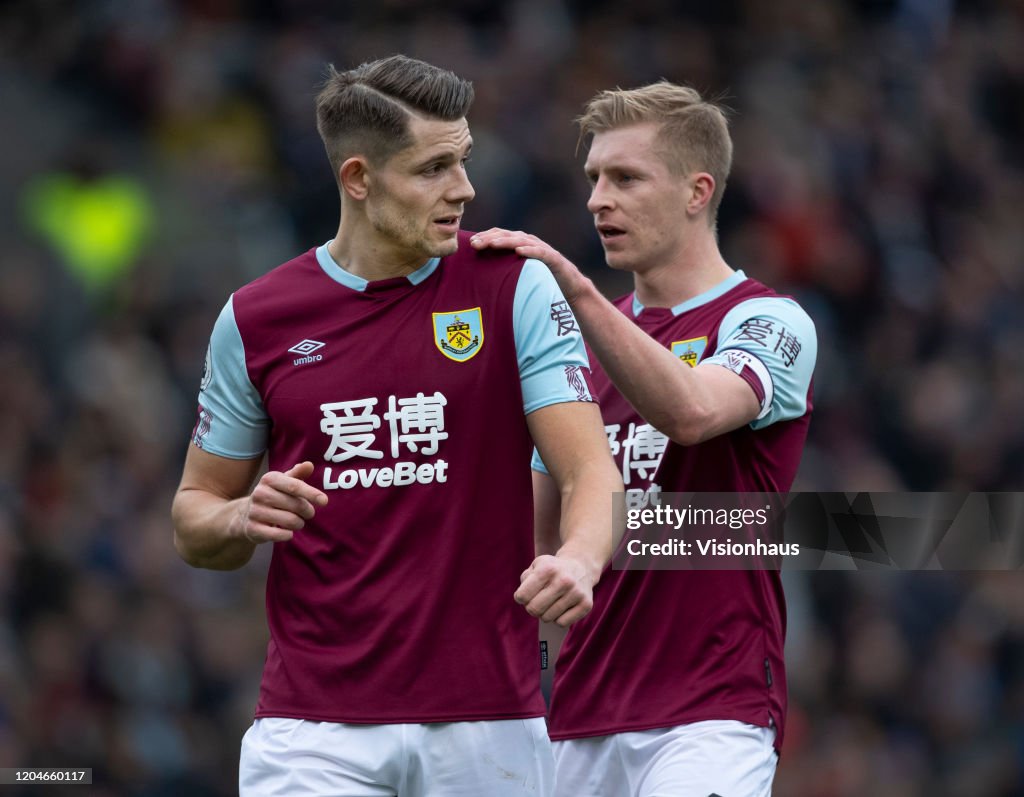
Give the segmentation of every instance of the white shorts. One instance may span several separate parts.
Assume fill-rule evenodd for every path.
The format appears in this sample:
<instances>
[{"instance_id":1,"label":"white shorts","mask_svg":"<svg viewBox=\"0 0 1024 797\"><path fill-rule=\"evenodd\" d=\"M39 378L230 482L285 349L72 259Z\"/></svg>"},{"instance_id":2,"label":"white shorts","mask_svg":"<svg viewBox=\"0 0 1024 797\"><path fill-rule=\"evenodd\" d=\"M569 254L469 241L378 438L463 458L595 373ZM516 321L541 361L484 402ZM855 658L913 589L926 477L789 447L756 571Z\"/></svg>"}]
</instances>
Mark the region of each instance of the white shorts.
<instances>
[{"instance_id":1,"label":"white shorts","mask_svg":"<svg viewBox=\"0 0 1024 797\"><path fill-rule=\"evenodd\" d=\"M778 757L773 748L776 730L728 720L700 721L675 727L553 742L556 765L556 797L748 797L769 797Z\"/></svg>"},{"instance_id":2,"label":"white shorts","mask_svg":"<svg viewBox=\"0 0 1024 797\"><path fill-rule=\"evenodd\" d=\"M505 797L550 797L553 781L553 758L543 718L447 723L358 725L276 718L258 718L243 737L239 773L239 797L307 797Z\"/></svg>"}]
</instances>

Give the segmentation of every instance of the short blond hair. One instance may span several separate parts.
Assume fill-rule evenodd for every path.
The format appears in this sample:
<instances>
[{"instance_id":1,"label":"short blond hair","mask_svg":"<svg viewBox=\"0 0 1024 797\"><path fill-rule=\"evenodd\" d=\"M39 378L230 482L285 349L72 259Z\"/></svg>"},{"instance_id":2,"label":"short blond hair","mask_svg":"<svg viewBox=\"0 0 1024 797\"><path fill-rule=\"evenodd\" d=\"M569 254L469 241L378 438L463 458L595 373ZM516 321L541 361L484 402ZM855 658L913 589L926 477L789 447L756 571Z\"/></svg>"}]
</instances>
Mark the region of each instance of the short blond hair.
<instances>
[{"instance_id":1,"label":"short blond hair","mask_svg":"<svg viewBox=\"0 0 1024 797\"><path fill-rule=\"evenodd\" d=\"M577 118L581 142L594 134L636 124L652 122L660 125L658 136L659 153L674 174L687 174L699 171L708 172L715 179L715 189L708 205L710 222L713 227L731 167L733 150L725 107L705 99L693 88L662 81L632 89L617 88L600 92L588 102L582 115Z\"/></svg>"}]
</instances>

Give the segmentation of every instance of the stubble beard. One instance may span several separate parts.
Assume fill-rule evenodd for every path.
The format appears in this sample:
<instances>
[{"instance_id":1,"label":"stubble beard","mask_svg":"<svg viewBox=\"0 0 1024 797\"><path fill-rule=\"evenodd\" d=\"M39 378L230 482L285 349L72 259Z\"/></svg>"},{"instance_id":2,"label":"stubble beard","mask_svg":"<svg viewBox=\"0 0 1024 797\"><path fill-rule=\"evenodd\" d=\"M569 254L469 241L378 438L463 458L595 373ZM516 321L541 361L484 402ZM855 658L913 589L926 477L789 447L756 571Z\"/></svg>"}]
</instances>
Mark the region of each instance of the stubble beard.
<instances>
[{"instance_id":1,"label":"stubble beard","mask_svg":"<svg viewBox=\"0 0 1024 797\"><path fill-rule=\"evenodd\" d=\"M399 212L374 215L371 219L372 228L384 239L397 248L423 255L429 258L446 256L454 253L458 247L457 239L438 241L432 241L426 231L417 229L414 224Z\"/></svg>"}]
</instances>

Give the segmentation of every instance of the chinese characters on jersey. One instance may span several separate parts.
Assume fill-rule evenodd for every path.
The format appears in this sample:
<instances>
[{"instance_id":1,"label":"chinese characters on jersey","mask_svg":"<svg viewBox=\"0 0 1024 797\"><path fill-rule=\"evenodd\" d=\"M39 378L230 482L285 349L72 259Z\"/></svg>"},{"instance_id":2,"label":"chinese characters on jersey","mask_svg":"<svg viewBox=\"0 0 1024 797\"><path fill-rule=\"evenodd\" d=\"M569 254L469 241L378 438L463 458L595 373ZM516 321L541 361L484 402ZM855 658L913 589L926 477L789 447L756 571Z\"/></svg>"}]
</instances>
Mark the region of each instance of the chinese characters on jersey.
<instances>
[{"instance_id":1,"label":"chinese characters on jersey","mask_svg":"<svg viewBox=\"0 0 1024 797\"><path fill-rule=\"evenodd\" d=\"M579 331L576 320L566 301L560 301L551 304L550 309L550 317L557 325L557 336L560 337Z\"/></svg>"},{"instance_id":2,"label":"chinese characters on jersey","mask_svg":"<svg viewBox=\"0 0 1024 797\"><path fill-rule=\"evenodd\" d=\"M385 454L377 433L387 423L391 457L397 458L408 451L425 456L438 454L440 443L448 438L445 423L446 397L437 390L432 396L420 392L411 397L388 396L386 411L382 415L377 412L378 399L374 397L322 404L321 430L330 440L324 455L325 461L337 464L356 459L382 460ZM331 467L326 467L324 473L324 489L350 489L358 485L388 487L419 483L445 482L447 478L447 462L439 458L434 462L395 462L394 467L369 467L344 469L337 472Z\"/></svg>"},{"instance_id":3,"label":"chinese characters on jersey","mask_svg":"<svg viewBox=\"0 0 1024 797\"><path fill-rule=\"evenodd\" d=\"M619 440L622 424L611 424L605 426L612 455L621 463L621 470L627 496L627 503L630 508L636 508L647 504L650 495L659 492L660 488L652 481L669 442L667 436L649 424L644 423L638 424L631 422L628 426L624 439ZM649 486L639 487L629 487L632 481L651 482Z\"/></svg>"},{"instance_id":4,"label":"chinese characters on jersey","mask_svg":"<svg viewBox=\"0 0 1024 797\"><path fill-rule=\"evenodd\" d=\"M801 350L801 344L798 338L785 327L770 319L760 318L751 318L740 324L740 333L736 336L736 340L749 341L771 349L780 356L783 362L787 367L791 367L796 362Z\"/></svg>"}]
</instances>

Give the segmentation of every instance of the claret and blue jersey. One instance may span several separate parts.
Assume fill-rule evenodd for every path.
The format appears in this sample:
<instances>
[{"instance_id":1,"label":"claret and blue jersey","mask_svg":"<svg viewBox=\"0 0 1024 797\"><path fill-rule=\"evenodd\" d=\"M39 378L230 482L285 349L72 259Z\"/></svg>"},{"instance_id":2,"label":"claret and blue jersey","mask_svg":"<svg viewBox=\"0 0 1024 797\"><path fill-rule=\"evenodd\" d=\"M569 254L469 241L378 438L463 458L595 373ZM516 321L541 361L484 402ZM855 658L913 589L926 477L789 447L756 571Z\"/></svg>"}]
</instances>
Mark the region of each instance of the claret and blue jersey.
<instances>
[{"instance_id":1,"label":"claret and blue jersey","mask_svg":"<svg viewBox=\"0 0 1024 797\"><path fill-rule=\"evenodd\" d=\"M325 245L304 254L237 291L222 311L212 335L193 443L222 457L253 458L268 452L269 468L282 471L306 459L316 464L311 483L329 494L330 503L289 542L275 544L267 584L267 610L271 636L256 715L358 723L427 722L540 716L545 710L538 688L536 623L511 597L533 555L529 460L532 446L525 415L551 403L591 400L585 351L577 327L546 267L505 252L476 253L462 232L457 253L430 261L407 277L368 282L349 273L332 260Z\"/></svg>"},{"instance_id":2,"label":"claret and blue jersey","mask_svg":"<svg viewBox=\"0 0 1024 797\"><path fill-rule=\"evenodd\" d=\"M551 739L567 739L674 726L703 720L730 719L777 729L776 746L781 745L786 705L784 662L785 603L778 571L621 571L608 568L595 589L593 611L570 629L557 663L549 721ZM640 417L594 361L593 379L612 453L621 470L629 504L642 507L655 492L786 492L792 487L805 440L811 407L811 380L817 348L814 324L798 304L738 272L705 293L672 308L644 308L631 293L614 303L622 313L691 367L728 367L748 382L762 408L752 423L694 446L679 446ZM543 463L534 455L534 468L543 471Z\"/></svg>"},{"instance_id":3,"label":"claret and blue jersey","mask_svg":"<svg viewBox=\"0 0 1024 797\"><path fill-rule=\"evenodd\" d=\"M568 400L591 400L586 382L577 369L589 367L577 325L547 268L536 260L526 260L515 281L512 325L525 414L550 404ZM211 336L200 396L201 408L208 417L221 419L193 439L204 450L224 457L245 459L260 456L267 450L271 420L258 390L249 377L246 349L239 331L232 297L223 308ZM484 349L485 333L480 307L443 312L433 311L418 320L419 344L428 339L445 358L464 363ZM289 360L294 368L337 364L339 358L350 364L354 358L350 347L334 345L330 351L321 328L338 329L336 317L317 318L312 309L306 315L310 323L303 328L308 334L280 351L281 360ZM407 277L371 283L344 270L332 260L325 244L313 250L318 267L333 282L372 299L387 295L389 290L415 287L431 277L442 262L435 257ZM375 330L381 339L372 356L362 358L367 365L396 372L394 362L401 353L394 349L395 331ZM427 362L416 361L420 368L435 369L443 364L434 354L417 350ZM457 347L464 327L473 330L462 348ZM328 283L320 288L345 295Z\"/></svg>"}]
</instances>

